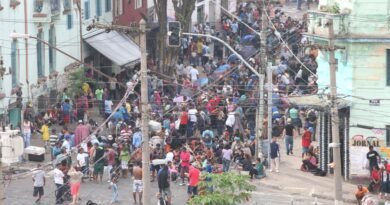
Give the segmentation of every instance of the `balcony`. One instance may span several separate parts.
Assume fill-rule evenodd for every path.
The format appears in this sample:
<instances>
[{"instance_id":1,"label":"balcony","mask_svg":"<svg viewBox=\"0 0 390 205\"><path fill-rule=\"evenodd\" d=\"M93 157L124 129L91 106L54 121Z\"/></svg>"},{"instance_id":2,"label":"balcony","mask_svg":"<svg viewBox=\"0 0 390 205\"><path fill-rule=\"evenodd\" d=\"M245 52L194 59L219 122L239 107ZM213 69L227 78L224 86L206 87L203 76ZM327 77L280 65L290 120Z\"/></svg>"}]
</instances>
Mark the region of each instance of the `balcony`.
<instances>
[{"instance_id":1,"label":"balcony","mask_svg":"<svg viewBox=\"0 0 390 205\"><path fill-rule=\"evenodd\" d=\"M307 35L312 36L314 36L324 38L328 38L329 34L329 29L327 25L328 19L331 18L333 19L334 30L334 34L336 38L341 38L345 37L349 34L348 23L349 19L348 18L348 14L346 13L335 13L320 11L308 11L308 30Z\"/></svg>"},{"instance_id":2,"label":"balcony","mask_svg":"<svg viewBox=\"0 0 390 205\"><path fill-rule=\"evenodd\" d=\"M48 14L49 10L49 6L45 2L44 0L33 0L34 2L34 11L32 15L33 18L32 19L33 22L38 22L47 23L51 21L51 19L49 15Z\"/></svg>"}]
</instances>

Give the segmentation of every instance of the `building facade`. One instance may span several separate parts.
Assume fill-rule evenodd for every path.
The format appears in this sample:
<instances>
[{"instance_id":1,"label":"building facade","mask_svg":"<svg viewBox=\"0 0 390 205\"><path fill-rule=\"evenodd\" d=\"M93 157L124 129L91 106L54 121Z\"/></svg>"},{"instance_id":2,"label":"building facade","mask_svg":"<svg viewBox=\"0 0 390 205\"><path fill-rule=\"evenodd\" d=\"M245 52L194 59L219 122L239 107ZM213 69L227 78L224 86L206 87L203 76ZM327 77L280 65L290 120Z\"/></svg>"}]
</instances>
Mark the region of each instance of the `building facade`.
<instances>
[{"instance_id":1,"label":"building facade","mask_svg":"<svg viewBox=\"0 0 390 205\"><path fill-rule=\"evenodd\" d=\"M16 91L20 88L22 92L23 103L30 102L37 104L39 103L49 104L54 96L49 96L51 90L60 90L66 87L66 83L56 83L62 78L67 67L71 67L75 61L41 42L44 41L72 56L80 59L80 37L78 16L81 14L72 0L11 0L9 1L1 1L0 10L0 25L2 32L0 32L0 55L3 59L3 67L5 72L3 72L0 81L0 111L3 120L10 120L13 125L17 126L20 121L21 106L16 106ZM9 34L14 33L28 34L34 37L29 39L17 38L11 38ZM41 105L37 111L42 113L44 111Z\"/></svg>"},{"instance_id":2,"label":"building facade","mask_svg":"<svg viewBox=\"0 0 390 205\"><path fill-rule=\"evenodd\" d=\"M329 40L329 28L327 23L329 18L333 19L333 23L336 45L344 48L336 50L337 66L337 88L339 96L349 101L350 105L349 135L350 172L351 176L358 175L367 175L369 170L365 169L367 163L365 155L368 151L368 146L373 145L384 158L390 158L388 146L390 142L390 122L387 114L390 110L390 24L388 20L389 15L390 2L386 0L373 1L367 0L355 0L349 1L335 0L329 1L320 1L318 12L308 11L308 31L306 35L313 44L327 45ZM321 54L317 59L319 66L318 70L319 84L322 88L329 86L329 52L321 49Z\"/></svg>"}]
</instances>

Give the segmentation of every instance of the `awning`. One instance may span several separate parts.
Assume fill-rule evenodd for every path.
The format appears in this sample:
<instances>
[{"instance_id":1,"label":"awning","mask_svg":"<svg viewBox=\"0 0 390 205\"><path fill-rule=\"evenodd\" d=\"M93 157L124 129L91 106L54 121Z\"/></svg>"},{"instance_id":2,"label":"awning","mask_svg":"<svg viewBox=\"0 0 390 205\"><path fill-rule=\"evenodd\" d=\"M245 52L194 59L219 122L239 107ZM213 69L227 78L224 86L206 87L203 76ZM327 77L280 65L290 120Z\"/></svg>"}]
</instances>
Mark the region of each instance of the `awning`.
<instances>
[{"instance_id":1,"label":"awning","mask_svg":"<svg viewBox=\"0 0 390 205\"><path fill-rule=\"evenodd\" d=\"M141 54L140 48L127 36L116 31L112 31L108 33L101 29L89 33L84 35L83 38L87 43L103 55L109 59L114 63L120 66L123 66L140 60Z\"/></svg>"}]
</instances>

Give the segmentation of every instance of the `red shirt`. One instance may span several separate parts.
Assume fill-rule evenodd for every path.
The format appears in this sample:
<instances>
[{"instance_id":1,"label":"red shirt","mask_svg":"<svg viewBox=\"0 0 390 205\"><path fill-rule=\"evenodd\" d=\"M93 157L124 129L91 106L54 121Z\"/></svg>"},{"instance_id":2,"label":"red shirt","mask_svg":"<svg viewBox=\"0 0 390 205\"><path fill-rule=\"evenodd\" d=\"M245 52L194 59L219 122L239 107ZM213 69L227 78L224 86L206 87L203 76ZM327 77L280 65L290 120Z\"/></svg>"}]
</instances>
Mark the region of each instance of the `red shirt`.
<instances>
[{"instance_id":1,"label":"red shirt","mask_svg":"<svg viewBox=\"0 0 390 205\"><path fill-rule=\"evenodd\" d=\"M303 135L302 138L302 147L306 147L306 148L310 146L311 142L311 134L309 130L306 130Z\"/></svg>"},{"instance_id":2,"label":"red shirt","mask_svg":"<svg viewBox=\"0 0 390 205\"><path fill-rule=\"evenodd\" d=\"M107 156L107 161L108 165L115 165L116 161L115 160L115 151L112 149L108 149Z\"/></svg>"},{"instance_id":3,"label":"red shirt","mask_svg":"<svg viewBox=\"0 0 390 205\"><path fill-rule=\"evenodd\" d=\"M187 111L186 113L185 111L181 113L180 124L185 125L189 124L188 123L188 116Z\"/></svg>"},{"instance_id":4,"label":"red shirt","mask_svg":"<svg viewBox=\"0 0 390 205\"><path fill-rule=\"evenodd\" d=\"M190 157L190 153L186 151L187 152L181 152L180 157L181 162L182 160L181 165L183 167L188 167L189 165Z\"/></svg>"},{"instance_id":5,"label":"red shirt","mask_svg":"<svg viewBox=\"0 0 390 205\"><path fill-rule=\"evenodd\" d=\"M195 187L198 185L200 176L200 171L197 169L193 167L190 167L189 172L189 185Z\"/></svg>"},{"instance_id":6,"label":"red shirt","mask_svg":"<svg viewBox=\"0 0 390 205\"><path fill-rule=\"evenodd\" d=\"M373 170L371 176L372 179L376 180L376 181L380 179L380 172L374 169Z\"/></svg>"}]
</instances>

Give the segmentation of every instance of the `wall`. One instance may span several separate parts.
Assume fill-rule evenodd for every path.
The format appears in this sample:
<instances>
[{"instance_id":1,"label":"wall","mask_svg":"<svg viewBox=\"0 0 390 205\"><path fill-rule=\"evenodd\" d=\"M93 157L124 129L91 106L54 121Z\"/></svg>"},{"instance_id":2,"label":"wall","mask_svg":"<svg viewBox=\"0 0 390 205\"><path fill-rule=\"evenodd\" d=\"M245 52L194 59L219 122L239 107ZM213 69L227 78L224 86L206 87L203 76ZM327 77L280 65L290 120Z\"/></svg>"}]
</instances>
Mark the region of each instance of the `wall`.
<instances>
[{"instance_id":1,"label":"wall","mask_svg":"<svg viewBox=\"0 0 390 205\"><path fill-rule=\"evenodd\" d=\"M129 4L127 0L123 1L123 14L115 17L115 21L114 21L116 25L129 26L131 22L136 22L138 23L142 18L140 14L141 13L145 14L145 16L147 16L148 0L142 0L142 7L137 9L135 9L135 1L137 0L130 1L131 3Z\"/></svg>"},{"instance_id":2,"label":"wall","mask_svg":"<svg viewBox=\"0 0 390 205\"><path fill-rule=\"evenodd\" d=\"M52 17L50 10L50 1L44 1L44 5L42 13L46 13L47 17L33 17L34 11L34 0L20 0L20 4L15 8L11 8L8 2L2 1L4 9L0 13L0 27L2 32L0 32L0 43L1 51L0 55L2 55L4 60L4 66L8 69L11 65L11 40L9 36L11 32L26 33L25 28L25 19L24 8L27 7L27 32L33 36L36 36L38 32L38 24L41 23L45 41L49 41L49 30L51 22L55 28L56 43L58 48L71 55L76 57L80 56L78 24L77 12L74 8L70 12L73 16L73 27L70 29L67 28L67 15L63 15L63 6L61 2L59 15ZM30 95L33 101L40 95L44 94L53 87L53 83L50 83L49 74L49 50L48 46L44 46L44 75L47 79L46 83L41 83L40 88L34 88L38 85L37 66L37 50L36 46L37 42L35 39L28 39L28 62L26 58L25 40L18 38L18 51L19 55L17 56L19 67L19 81L22 88L24 102L27 102L29 92L27 80L32 87ZM5 75L2 83L3 91L7 98L0 100L0 111L6 109L10 103L14 103L15 95L11 95L12 85L12 79L11 75ZM55 60L56 64L55 70L60 76L63 72L65 67L75 61L56 51L56 56ZM27 5L23 4L27 1Z\"/></svg>"}]
</instances>

